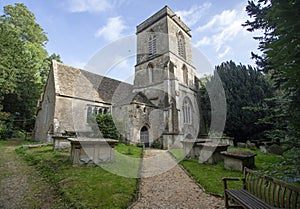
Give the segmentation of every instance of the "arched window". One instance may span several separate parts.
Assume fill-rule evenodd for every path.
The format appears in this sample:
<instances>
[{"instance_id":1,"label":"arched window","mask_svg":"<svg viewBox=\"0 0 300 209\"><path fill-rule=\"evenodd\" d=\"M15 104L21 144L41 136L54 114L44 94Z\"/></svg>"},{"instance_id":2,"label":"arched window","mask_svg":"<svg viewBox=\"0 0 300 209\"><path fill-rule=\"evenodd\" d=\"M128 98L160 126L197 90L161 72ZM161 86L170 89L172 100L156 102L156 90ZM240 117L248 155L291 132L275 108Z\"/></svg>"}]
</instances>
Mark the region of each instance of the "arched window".
<instances>
[{"instance_id":1,"label":"arched window","mask_svg":"<svg viewBox=\"0 0 300 209\"><path fill-rule=\"evenodd\" d=\"M149 36L148 42L148 46L149 58L151 58L156 55L156 33L155 35L154 31L150 31Z\"/></svg>"},{"instance_id":2,"label":"arched window","mask_svg":"<svg viewBox=\"0 0 300 209\"><path fill-rule=\"evenodd\" d=\"M87 122L90 122L92 117L93 111L92 107L89 106L87 109Z\"/></svg>"},{"instance_id":3,"label":"arched window","mask_svg":"<svg viewBox=\"0 0 300 209\"><path fill-rule=\"evenodd\" d=\"M102 114L103 112L102 108L99 108L98 113L98 114Z\"/></svg>"},{"instance_id":4,"label":"arched window","mask_svg":"<svg viewBox=\"0 0 300 209\"><path fill-rule=\"evenodd\" d=\"M183 34L180 32L178 34L177 40L178 38L177 42L178 40L178 52L179 56L183 57L184 59L186 58L185 47L185 42Z\"/></svg>"},{"instance_id":5,"label":"arched window","mask_svg":"<svg viewBox=\"0 0 300 209\"><path fill-rule=\"evenodd\" d=\"M186 66L184 64L182 68L183 78L183 83L187 85L188 85L188 70Z\"/></svg>"},{"instance_id":6,"label":"arched window","mask_svg":"<svg viewBox=\"0 0 300 209\"><path fill-rule=\"evenodd\" d=\"M154 69L152 64L150 62L147 67L148 74L149 80L150 85L152 82L154 82L154 76L153 69Z\"/></svg>"},{"instance_id":7,"label":"arched window","mask_svg":"<svg viewBox=\"0 0 300 209\"><path fill-rule=\"evenodd\" d=\"M183 120L184 124L191 124L192 122L192 109L191 104L188 99L185 99L183 105Z\"/></svg>"},{"instance_id":8,"label":"arched window","mask_svg":"<svg viewBox=\"0 0 300 209\"><path fill-rule=\"evenodd\" d=\"M93 113L95 115L97 115L98 111L96 107L95 106Z\"/></svg>"}]
</instances>

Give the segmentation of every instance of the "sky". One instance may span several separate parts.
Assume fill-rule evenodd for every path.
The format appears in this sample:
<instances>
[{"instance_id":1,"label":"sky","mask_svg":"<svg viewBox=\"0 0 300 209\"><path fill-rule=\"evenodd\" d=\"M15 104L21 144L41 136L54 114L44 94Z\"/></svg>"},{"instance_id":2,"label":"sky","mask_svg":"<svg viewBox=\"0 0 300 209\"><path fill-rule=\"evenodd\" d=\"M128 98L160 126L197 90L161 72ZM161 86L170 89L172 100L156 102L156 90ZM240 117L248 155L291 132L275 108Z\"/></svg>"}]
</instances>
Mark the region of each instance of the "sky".
<instances>
[{"instance_id":1,"label":"sky","mask_svg":"<svg viewBox=\"0 0 300 209\"><path fill-rule=\"evenodd\" d=\"M49 54L55 53L60 55L65 64L83 69L87 69L96 73L101 74L118 79L131 82L135 63L135 58L132 54L125 59L118 59L109 70L98 72L95 69L87 68L87 64L102 52L109 48L110 45L115 45L114 50L119 51L119 45L114 44L119 41L123 43L127 36L134 37L136 32L136 26L167 5L190 27L192 36L192 45L204 55L212 66L220 65L222 62L232 60L237 63L254 65L254 61L251 58L251 51L257 52L258 43L253 38L256 34L248 32L245 28L241 26L249 17L245 10L247 4L247 0L232 0L228 1L220 0L129 0L53 0L49 1L33 0L0 0L1 14L5 5L11 5L17 2L24 3L35 16L37 22L43 28L47 35L49 40L46 47ZM201 74L209 74L212 70L203 70ZM130 39L130 43L135 39Z\"/></svg>"}]
</instances>

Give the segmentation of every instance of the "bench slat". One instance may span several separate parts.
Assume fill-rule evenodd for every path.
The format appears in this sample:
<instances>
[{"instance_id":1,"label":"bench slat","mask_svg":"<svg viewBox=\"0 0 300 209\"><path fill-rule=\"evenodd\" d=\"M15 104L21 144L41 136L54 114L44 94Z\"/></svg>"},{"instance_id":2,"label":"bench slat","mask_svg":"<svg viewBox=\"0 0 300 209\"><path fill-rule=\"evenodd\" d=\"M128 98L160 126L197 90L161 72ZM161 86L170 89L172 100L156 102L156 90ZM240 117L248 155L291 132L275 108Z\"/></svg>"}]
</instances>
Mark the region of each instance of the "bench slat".
<instances>
[{"instance_id":1,"label":"bench slat","mask_svg":"<svg viewBox=\"0 0 300 209\"><path fill-rule=\"evenodd\" d=\"M255 177L259 179L257 181L258 183L259 184L253 186L256 186L256 192L257 190L256 195L256 196L260 198L261 200L263 196L262 191L262 178L258 176Z\"/></svg>"},{"instance_id":2,"label":"bench slat","mask_svg":"<svg viewBox=\"0 0 300 209\"><path fill-rule=\"evenodd\" d=\"M226 179L224 179L224 186L226 208L230 207L228 203L228 198L232 198L236 203L240 205L244 208L255 209L272 209L277 208L296 209L300 208L300 188L286 183L282 181L266 175L261 175L256 171L245 168L244 172L243 189L228 189L226 183Z\"/></svg>"},{"instance_id":3,"label":"bench slat","mask_svg":"<svg viewBox=\"0 0 300 209\"><path fill-rule=\"evenodd\" d=\"M286 187L282 187L281 185L280 196L280 203L279 207L284 207L285 205L285 197Z\"/></svg>"},{"instance_id":4,"label":"bench slat","mask_svg":"<svg viewBox=\"0 0 300 209\"><path fill-rule=\"evenodd\" d=\"M274 205L279 206L280 205L279 201L279 197L280 187L281 186L277 185L275 187L274 194L275 192L274 199Z\"/></svg>"},{"instance_id":5,"label":"bench slat","mask_svg":"<svg viewBox=\"0 0 300 209\"><path fill-rule=\"evenodd\" d=\"M286 202L285 207L286 208L290 208L290 204L292 192L290 189L288 189L286 195L286 199L285 204Z\"/></svg>"},{"instance_id":6,"label":"bench slat","mask_svg":"<svg viewBox=\"0 0 300 209\"><path fill-rule=\"evenodd\" d=\"M296 209L297 208L298 196L298 192L295 192L293 199L293 207L291 208ZM299 206L300 208L300 205Z\"/></svg>"},{"instance_id":7,"label":"bench slat","mask_svg":"<svg viewBox=\"0 0 300 209\"><path fill-rule=\"evenodd\" d=\"M239 203L245 207L253 209L270 209L270 206L266 203L258 198L254 195L247 191L242 189L238 190L231 190L227 189L226 192L229 195L235 200Z\"/></svg>"},{"instance_id":8,"label":"bench slat","mask_svg":"<svg viewBox=\"0 0 300 209\"><path fill-rule=\"evenodd\" d=\"M269 202L267 203L272 204L274 204L274 199L275 191L274 193L275 189L275 184L272 183L269 188Z\"/></svg>"}]
</instances>

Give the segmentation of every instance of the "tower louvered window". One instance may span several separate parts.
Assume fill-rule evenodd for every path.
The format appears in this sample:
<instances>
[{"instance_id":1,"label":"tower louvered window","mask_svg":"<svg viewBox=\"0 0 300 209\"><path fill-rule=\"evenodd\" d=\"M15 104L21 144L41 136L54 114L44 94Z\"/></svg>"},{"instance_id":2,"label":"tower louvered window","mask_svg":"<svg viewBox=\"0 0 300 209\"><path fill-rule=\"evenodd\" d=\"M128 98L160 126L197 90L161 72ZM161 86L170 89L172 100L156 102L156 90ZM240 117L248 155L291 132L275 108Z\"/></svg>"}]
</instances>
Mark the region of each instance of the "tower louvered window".
<instances>
[{"instance_id":1,"label":"tower louvered window","mask_svg":"<svg viewBox=\"0 0 300 209\"><path fill-rule=\"evenodd\" d=\"M186 58L185 47L185 41L183 36L181 32L178 34L178 52L179 56L183 57L184 59Z\"/></svg>"},{"instance_id":2,"label":"tower louvered window","mask_svg":"<svg viewBox=\"0 0 300 209\"><path fill-rule=\"evenodd\" d=\"M153 32L152 31L149 35L148 45L149 57L150 58L151 58L156 55L156 34Z\"/></svg>"}]
</instances>

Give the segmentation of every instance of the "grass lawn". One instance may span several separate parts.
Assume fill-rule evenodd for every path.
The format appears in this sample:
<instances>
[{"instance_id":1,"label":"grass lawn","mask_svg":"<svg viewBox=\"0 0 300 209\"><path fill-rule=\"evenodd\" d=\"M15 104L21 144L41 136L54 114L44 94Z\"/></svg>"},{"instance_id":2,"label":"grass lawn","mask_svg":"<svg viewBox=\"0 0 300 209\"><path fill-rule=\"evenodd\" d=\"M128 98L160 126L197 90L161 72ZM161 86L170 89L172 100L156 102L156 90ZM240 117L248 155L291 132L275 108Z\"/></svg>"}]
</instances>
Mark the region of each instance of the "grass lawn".
<instances>
[{"instance_id":1,"label":"grass lawn","mask_svg":"<svg viewBox=\"0 0 300 209\"><path fill-rule=\"evenodd\" d=\"M184 155L182 148L175 150L171 150L169 151L180 163L187 171L207 192L224 196L222 177L241 177L244 175L240 172L228 170L224 169L224 163L220 163L213 165L199 164L198 161L193 159L189 160L182 160ZM267 154L263 153L258 150L253 151L248 149L241 149L243 150L252 152L258 154L255 158L256 170L259 170L264 173L278 178L281 176L276 174L282 169L282 164L284 157L272 154ZM243 182L240 181L236 182L230 182L229 187L234 188L241 188ZM232 149L238 149L236 148L229 148Z\"/></svg>"},{"instance_id":2,"label":"grass lawn","mask_svg":"<svg viewBox=\"0 0 300 209\"><path fill-rule=\"evenodd\" d=\"M78 167L73 167L68 155L65 155L58 151L53 151L52 146L38 148L26 149L21 147L17 149L17 152L27 161L29 165L34 166L49 183L61 194L61 198L66 202L66 207L87 208L126 208L136 199L137 183L137 179L133 178L128 178L116 175L98 166L92 165L85 165ZM118 152L116 157L122 153L123 155L133 159L141 157L142 149L131 145L129 150L127 145L119 144L115 148ZM135 163L134 165L128 164L122 167L131 166L131 168L126 168L131 170L131 172L138 172L139 164ZM133 161L137 163L141 161Z\"/></svg>"}]
</instances>

